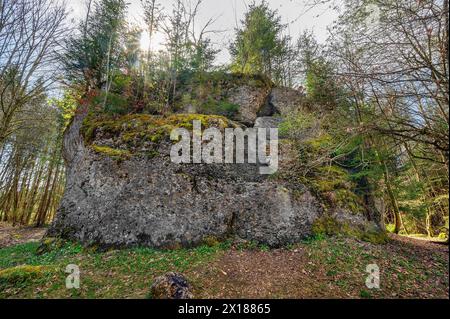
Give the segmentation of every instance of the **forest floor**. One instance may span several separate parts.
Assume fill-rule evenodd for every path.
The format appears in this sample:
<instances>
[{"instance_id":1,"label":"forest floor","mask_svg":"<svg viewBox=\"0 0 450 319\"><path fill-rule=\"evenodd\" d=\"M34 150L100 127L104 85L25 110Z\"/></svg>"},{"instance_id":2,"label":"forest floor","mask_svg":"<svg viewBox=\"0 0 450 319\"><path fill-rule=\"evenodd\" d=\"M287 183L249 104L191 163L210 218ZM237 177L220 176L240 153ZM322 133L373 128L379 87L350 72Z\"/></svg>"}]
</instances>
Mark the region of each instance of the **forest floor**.
<instances>
[{"instance_id":1,"label":"forest floor","mask_svg":"<svg viewBox=\"0 0 450 319\"><path fill-rule=\"evenodd\" d=\"M0 222L0 249L2 248L29 242L36 242L40 241L46 232L46 228L14 227L6 223Z\"/></svg>"},{"instance_id":2,"label":"forest floor","mask_svg":"<svg viewBox=\"0 0 450 319\"><path fill-rule=\"evenodd\" d=\"M190 249L163 251L142 248L117 251L97 252L73 243L66 243L44 254L38 255L39 240L46 229L14 228L0 223L0 298L148 298L150 286L155 277L170 271L182 272L192 284L196 298L289 298L293 299L334 298L449 298L449 246L431 242L392 235L389 244L376 245L347 238L315 238L281 249L272 249L252 244L237 244L227 243ZM80 267L81 285L79 290L69 290L65 288L66 268L71 263ZM368 289L365 284L368 274L365 267L375 263L380 269L380 289Z\"/></svg>"}]
</instances>

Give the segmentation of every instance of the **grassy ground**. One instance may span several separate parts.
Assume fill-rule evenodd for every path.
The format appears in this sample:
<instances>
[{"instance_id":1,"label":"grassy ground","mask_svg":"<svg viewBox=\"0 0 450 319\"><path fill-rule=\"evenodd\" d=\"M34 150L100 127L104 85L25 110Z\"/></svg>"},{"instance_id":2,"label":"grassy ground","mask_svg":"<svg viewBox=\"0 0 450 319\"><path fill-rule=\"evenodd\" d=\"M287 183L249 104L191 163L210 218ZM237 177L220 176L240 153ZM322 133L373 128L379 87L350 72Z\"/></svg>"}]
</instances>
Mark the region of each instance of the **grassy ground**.
<instances>
[{"instance_id":1,"label":"grassy ground","mask_svg":"<svg viewBox=\"0 0 450 319\"><path fill-rule=\"evenodd\" d=\"M389 244L376 245L345 238L316 238L282 249L271 250L251 244L241 245L225 244L170 251L157 251L150 249L138 249L102 252L91 251L72 243L65 243L60 247L41 255L35 254L40 243L28 242L0 249L0 298L147 298L151 283L155 277L170 271L183 272L192 284L196 298L448 298L449 279L448 246L421 242L406 238L393 237ZM65 288L65 267L70 264L78 264L81 274L81 286L79 290L69 290ZM368 264L377 264L381 271L381 289L371 290L365 286L366 268Z\"/></svg>"}]
</instances>

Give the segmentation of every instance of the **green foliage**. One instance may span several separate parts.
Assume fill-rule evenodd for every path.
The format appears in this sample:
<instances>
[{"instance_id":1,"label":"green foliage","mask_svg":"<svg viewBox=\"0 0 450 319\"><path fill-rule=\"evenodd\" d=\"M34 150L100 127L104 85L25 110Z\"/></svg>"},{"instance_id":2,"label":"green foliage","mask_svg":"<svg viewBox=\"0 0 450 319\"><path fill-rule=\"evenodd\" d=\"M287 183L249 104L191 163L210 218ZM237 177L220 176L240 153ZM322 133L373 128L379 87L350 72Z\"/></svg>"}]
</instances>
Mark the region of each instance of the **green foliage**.
<instances>
[{"instance_id":1,"label":"green foliage","mask_svg":"<svg viewBox=\"0 0 450 319\"><path fill-rule=\"evenodd\" d=\"M93 6L86 20L81 22L78 28L78 32L69 38L66 45L67 49L62 56L62 62L65 68L67 78L74 83L82 85L88 89L101 89L110 71L118 69L122 62L122 48L119 44L120 34L125 24L125 15L127 5L124 0L104 0L93 2Z\"/></svg>"},{"instance_id":2,"label":"green foliage","mask_svg":"<svg viewBox=\"0 0 450 319\"><path fill-rule=\"evenodd\" d=\"M129 113L129 104L127 99L121 95L111 92L107 93L101 90L100 95L93 98L91 106L96 109L103 109L106 113L111 114L125 115L125 114ZM104 109L103 107L104 104Z\"/></svg>"},{"instance_id":3,"label":"green foliage","mask_svg":"<svg viewBox=\"0 0 450 319\"><path fill-rule=\"evenodd\" d=\"M351 225L346 222L337 221L334 217L329 216L325 216L316 220L313 225L313 232L314 236L348 236L356 238L374 244L384 244L388 242L389 238L385 232L373 226L368 224L363 226L357 226Z\"/></svg>"},{"instance_id":4,"label":"green foliage","mask_svg":"<svg viewBox=\"0 0 450 319\"><path fill-rule=\"evenodd\" d=\"M75 91L66 90L61 98L53 98L49 100L49 104L56 106L60 113L59 123L63 131L69 124L74 115L76 110L78 106L78 102L80 97L78 95Z\"/></svg>"},{"instance_id":5,"label":"green foliage","mask_svg":"<svg viewBox=\"0 0 450 319\"><path fill-rule=\"evenodd\" d=\"M287 38L283 37L282 33L286 26L281 23L281 18L276 10L270 9L267 2L263 1L259 4L251 3L242 23L242 28L236 30L236 37L230 48L233 59L232 67L232 71L247 74L257 74L261 73L273 78L276 64L276 59L284 55L287 50Z\"/></svg>"},{"instance_id":6,"label":"green foliage","mask_svg":"<svg viewBox=\"0 0 450 319\"><path fill-rule=\"evenodd\" d=\"M309 63L306 76L306 84L307 96L310 103L313 104L313 108L319 108L327 110L331 110L337 107L340 98L339 94L340 90L333 77L333 70L330 64L322 59Z\"/></svg>"},{"instance_id":7,"label":"green foliage","mask_svg":"<svg viewBox=\"0 0 450 319\"><path fill-rule=\"evenodd\" d=\"M122 38L123 46L123 55L124 65L128 72L133 72L138 67L140 56L140 42L142 34L142 29L136 26L132 26L125 31L122 35L123 39Z\"/></svg>"},{"instance_id":8,"label":"green foliage","mask_svg":"<svg viewBox=\"0 0 450 319\"><path fill-rule=\"evenodd\" d=\"M317 122L317 116L312 113L299 111L295 113L287 115L283 120L283 121L279 127L279 135L282 136L288 137L293 139L302 138L308 130L312 129Z\"/></svg>"}]
</instances>

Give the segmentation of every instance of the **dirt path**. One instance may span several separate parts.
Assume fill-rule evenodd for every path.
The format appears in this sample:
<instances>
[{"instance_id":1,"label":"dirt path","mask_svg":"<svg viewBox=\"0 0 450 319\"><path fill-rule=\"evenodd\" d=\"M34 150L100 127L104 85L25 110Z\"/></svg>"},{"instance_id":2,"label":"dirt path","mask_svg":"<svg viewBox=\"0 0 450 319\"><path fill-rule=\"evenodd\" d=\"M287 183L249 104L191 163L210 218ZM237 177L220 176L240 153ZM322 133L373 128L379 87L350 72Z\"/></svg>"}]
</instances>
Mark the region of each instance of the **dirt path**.
<instances>
[{"instance_id":1,"label":"dirt path","mask_svg":"<svg viewBox=\"0 0 450 319\"><path fill-rule=\"evenodd\" d=\"M418 249L421 249L437 251L449 252L449 247L443 240L442 242L430 240L426 238L418 238L408 237L392 234L390 236L392 240L393 240L399 244L404 245L409 245Z\"/></svg>"},{"instance_id":2,"label":"dirt path","mask_svg":"<svg viewBox=\"0 0 450 319\"><path fill-rule=\"evenodd\" d=\"M290 250L285 249L266 251L230 250L207 268L197 269L191 276L197 289L196 294L202 298L293 298L297 299L326 298L449 298L448 246L392 235L390 243L383 245L374 245L350 239L335 240L331 239L310 244L301 244ZM365 268L371 264L377 264L380 270L381 289L372 290L367 288L365 282L368 275Z\"/></svg>"},{"instance_id":3,"label":"dirt path","mask_svg":"<svg viewBox=\"0 0 450 319\"><path fill-rule=\"evenodd\" d=\"M39 241L44 235L46 231L46 228L17 227L13 227L10 225L4 223L0 223L0 248L4 248L24 243L31 242Z\"/></svg>"}]
</instances>

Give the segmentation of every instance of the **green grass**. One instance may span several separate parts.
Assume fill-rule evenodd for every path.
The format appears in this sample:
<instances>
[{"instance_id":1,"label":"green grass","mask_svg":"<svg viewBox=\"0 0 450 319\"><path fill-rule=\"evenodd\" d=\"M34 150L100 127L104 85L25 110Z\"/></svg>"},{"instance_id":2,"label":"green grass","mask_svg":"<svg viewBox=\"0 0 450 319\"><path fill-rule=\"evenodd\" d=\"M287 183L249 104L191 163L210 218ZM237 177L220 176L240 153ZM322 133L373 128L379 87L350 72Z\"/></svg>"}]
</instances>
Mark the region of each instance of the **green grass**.
<instances>
[{"instance_id":1,"label":"green grass","mask_svg":"<svg viewBox=\"0 0 450 319\"><path fill-rule=\"evenodd\" d=\"M142 298L147 294L153 279L157 276L170 271L183 272L215 259L228 247L226 243L212 247L204 246L193 249L182 249L170 251L160 251L143 248L116 251L100 252L88 251L78 244L66 243L62 247L40 255L36 254L39 243L29 243L0 250L0 270L14 275L14 280L0 278L0 298L108 298L129 297ZM70 264L79 265L82 285L80 290L68 290L65 286L65 267ZM39 275L33 270L45 270Z\"/></svg>"},{"instance_id":2,"label":"green grass","mask_svg":"<svg viewBox=\"0 0 450 319\"><path fill-rule=\"evenodd\" d=\"M199 296L213 296L222 289L222 283L209 287L208 282L223 274L222 262L230 257L230 250L236 250L242 255L263 252L268 256L273 255L273 267L277 268L276 262L279 254L302 253L305 259L298 267L308 272L308 283L298 283L312 285L315 296L321 297L356 298L422 298L448 296L448 261L442 252L429 252L395 243L376 245L339 236L332 237L316 236L295 245L290 245L284 249L272 250L267 246L249 242L234 246L230 242L220 243L211 240L202 247L162 251L146 248L140 248L98 252L74 243L62 242L50 247L48 251L42 254L38 254L39 243L29 243L7 248L0 249L0 299L5 298L147 298L154 278L168 272L180 272L186 275ZM81 290L68 290L65 286L66 275L65 270L68 264L79 265L81 278ZM381 290L370 290L365 287L365 281L368 275L365 268L370 264L377 264L381 272ZM239 293L239 285L246 285L250 283L236 281L236 293ZM283 290L273 292L283 297L297 297L292 295L283 295ZM258 259L254 267L258 267Z\"/></svg>"}]
</instances>

